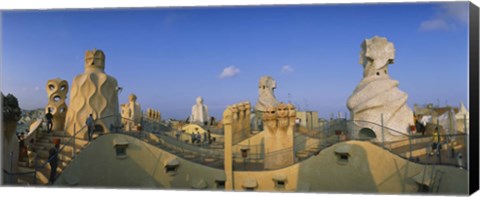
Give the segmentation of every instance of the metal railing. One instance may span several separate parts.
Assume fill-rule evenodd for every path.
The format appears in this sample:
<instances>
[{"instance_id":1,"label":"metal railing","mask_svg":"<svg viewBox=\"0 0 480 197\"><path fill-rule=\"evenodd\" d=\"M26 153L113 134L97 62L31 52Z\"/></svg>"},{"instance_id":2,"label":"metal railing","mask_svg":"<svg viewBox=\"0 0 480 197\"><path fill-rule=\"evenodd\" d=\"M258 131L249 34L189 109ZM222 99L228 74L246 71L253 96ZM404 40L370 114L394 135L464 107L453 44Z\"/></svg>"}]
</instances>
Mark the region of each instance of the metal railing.
<instances>
[{"instance_id":1,"label":"metal railing","mask_svg":"<svg viewBox=\"0 0 480 197\"><path fill-rule=\"evenodd\" d=\"M435 137L431 134L423 135L419 133L407 132L401 132L395 129L387 127L383 124L382 115L379 117L380 123L362 120L355 120L337 119L327 122L317 130L311 130L301 129L297 130L298 133L312 138L325 139L339 134L343 135L346 140L352 140L367 141L405 159L421 164L429 164L453 166L468 169L466 156L463 157L463 160L459 158L459 153L462 153L468 145L467 143L468 133L467 127L464 126L463 133L458 131L445 133L438 135L440 140L436 142L432 139ZM377 136L370 138L363 137L359 135L359 131L365 128L377 130ZM438 147L445 147L436 155L430 156L435 143ZM396 136L397 141L392 141L386 140L386 136ZM464 118L464 122L468 122L468 118ZM342 141L339 136L337 142ZM439 127L438 122L436 127Z\"/></svg>"},{"instance_id":2,"label":"metal railing","mask_svg":"<svg viewBox=\"0 0 480 197\"><path fill-rule=\"evenodd\" d=\"M324 149L334 144L324 139L320 140L299 134L295 134L293 139L295 142L293 146L273 151L267 152L266 153L264 144L250 144L252 145L239 144L235 145L232 154L232 158L234 162L234 169L240 171L253 171L274 170L288 167L320 153ZM282 158L287 157L289 158L281 164L269 164L277 158Z\"/></svg>"},{"instance_id":3,"label":"metal railing","mask_svg":"<svg viewBox=\"0 0 480 197\"><path fill-rule=\"evenodd\" d=\"M117 129L117 131L111 133L119 133L131 136L139 139L154 146L161 148L170 153L194 162L216 168L223 169L223 149L214 149L209 147L210 145L206 143L192 144L190 141L190 135L180 132L161 123L159 123L166 127L162 129L149 130L148 128L144 128L143 126L147 120L144 119L141 124L142 126L140 130L125 131L121 129ZM120 117L122 121L133 121L131 119ZM178 140L175 134L180 134ZM157 121L150 124L159 124ZM119 128L123 128L120 124ZM149 127L153 129L155 127Z\"/></svg>"},{"instance_id":4,"label":"metal railing","mask_svg":"<svg viewBox=\"0 0 480 197\"><path fill-rule=\"evenodd\" d=\"M143 129L136 131L125 131L120 129L119 133L125 134L142 140L150 144L161 148L170 153L194 162L216 168L223 169L224 150L212 148L207 143L191 143L191 135L171 128L161 131L155 130L153 131L141 128ZM305 137L302 141L296 143L294 147L286 148L265 154L263 144L247 145L241 145L237 144L232 154L236 171L237 170L272 170L275 168L268 168L264 166L265 159L277 157L287 154L292 155L292 163L288 163L287 166L280 166L274 169L287 167L301 160L295 157L295 151L305 151L311 148L319 149L318 151L309 153L308 156L309 157L319 153L321 147L327 147L325 144L315 143L307 145L307 141L312 139ZM242 155L241 149L246 149L250 150L246 159ZM248 163L246 168L241 168L239 162L246 161ZM218 161L215 165L211 162L206 162L207 159ZM134 121L127 118L122 117L122 121ZM153 136L158 139L150 139ZM204 135L201 135L203 140Z\"/></svg>"},{"instance_id":5,"label":"metal railing","mask_svg":"<svg viewBox=\"0 0 480 197\"><path fill-rule=\"evenodd\" d=\"M14 184L14 180L18 180L18 178L16 179L13 177L21 177L19 176L27 177L31 176L32 177L32 181L34 185L37 184L37 172L38 172L46 168L46 167L55 157L55 155L53 155L47 158L47 159L44 163L38 164L38 154L36 154L34 160L34 170L32 171L17 173L13 173L4 169L3 168L3 173L9 177L8 179L10 180L9 184ZM69 137L67 141L62 143L63 145L57 150L57 154L58 154L62 153L65 149L67 147L72 143L73 143L72 159L74 159L76 154L76 147L75 140L77 135L81 133L86 131L87 125L85 125L78 130L76 130L76 125L74 125L74 134L71 136L60 136L63 137ZM116 116L114 115L109 115L111 116L107 116L99 118L94 120L95 122L111 117ZM13 156L11 153L10 158L10 160L13 161ZM55 178L54 181L60 174L61 173L57 173Z\"/></svg>"},{"instance_id":6,"label":"metal railing","mask_svg":"<svg viewBox=\"0 0 480 197\"><path fill-rule=\"evenodd\" d=\"M317 154L321 151L337 142L343 141L339 139L335 142L330 142L326 139L332 136L333 132L338 129L344 129L344 134L349 136L346 140L366 140L400 157L422 164L435 164L455 166L466 168L466 166L459 166L457 161L446 160L442 161L440 155L438 161L424 160L419 160L412 156L412 152L424 148L431 147L431 142L425 139L434 137L432 136L421 136L411 133L407 134L374 122L359 120L344 120L322 126L320 130L310 130L307 132L302 132L296 128L295 133L302 134L304 139L299 142L295 140L298 135L294 139L296 142L293 147L284 148L273 152L265 153L264 144L244 145L237 144L232 155L234 163L234 170L241 170L255 171L260 170L273 170L287 167L295 164ZM223 164L224 154L223 149L212 149L206 144L190 144L191 136L187 134L173 129L158 121L146 119L142 119L141 125L141 129L137 131L124 131L121 122L133 120L122 117L119 115L111 115L96 119L95 122L111 118L122 121L114 121L116 125L110 125L110 129L112 133L121 133L138 138L150 144L161 148L171 153L195 162L213 167L223 169ZM54 157L50 157L43 163L37 166L38 154L35 159L34 171L18 173L11 173L3 168L3 173L11 179L10 183L13 184L13 177L25 177L32 176L34 185L36 182L36 173L44 168ZM381 129L382 135L381 140L369 140L358 136L358 132L363 128L354 123L362 123L363 126L375 127ZM83 126L78 130L74 129L74 135L69 137L68 139L58 151L60 153L73 142L73 148L72 159L75 159L76 149L75 139L77 135L86 131L87 126ZM283 156L292 156L292 162L288 162L284 165L274 167L270 167L264 163L273 158L278 158ZM393 133L406 139L402 142L386 142L384 136L387 132ZM451 139L455 136L457 141L465 140L468 136L464 133L439 135L440 138ZM308 145L307 141L316 139L320 141ZM393 147L394 143L403 144L398 147ZM246 156L241 150L248 150Z\"/></svg>"},{"instance_id":7,"label":"metal railing","mask_svg":"<svg viewBox=\"0 0 480 197\"><path fill-rule=\"evenodd\" d=\"M461 161L457 158L459 151L463 151L468 145L466 140L468 137L467 131L442 134L437 134L434 138L434 134L426 135L411 132L405 133L374 122L362 120L353 120L348 123L352 126L345 132L349 133L349 140L357 140L368 141L402 158L421 164L429 164L453 166L466 169L467 167L466 157ZM359 131L364 128L373 128L381 130L381 136L376 136L376 138L368 139L359 136ZM391 141L385 140L385 136L395 134L401 140ZM436 149L440 154L429 155L434 151L431 149ZM446 147L443 150L439 147ZM437 123L436 127L439 128ZM434 141L435 138L438 141ZM435 148L434 145L438 145Z\"/></svg>"}]
</instances>

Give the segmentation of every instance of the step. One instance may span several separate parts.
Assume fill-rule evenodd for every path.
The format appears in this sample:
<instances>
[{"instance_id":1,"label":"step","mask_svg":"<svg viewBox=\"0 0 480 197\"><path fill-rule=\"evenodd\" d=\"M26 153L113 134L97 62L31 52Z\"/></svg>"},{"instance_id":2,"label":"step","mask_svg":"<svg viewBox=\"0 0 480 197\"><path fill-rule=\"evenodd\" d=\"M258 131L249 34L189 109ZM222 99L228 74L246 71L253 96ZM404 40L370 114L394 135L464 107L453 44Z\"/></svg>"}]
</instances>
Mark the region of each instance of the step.
<instances>
[{"instance_id":1,"label":"step","mask_svg":"<svg viewBox=\"0 0 480 197\"><path fill-rule=\"evenodd\" d=\"M49 169L45 168L41 169L39 169L36 174L37 178L37 184L43 185L47 185L49 181L50 171Z\"/></svg>"},{"instance_id":2,"label":"step","mask_svg":"<svg viewBox=\"0 0 480 197\"><path fill-rule=\"evenodd\" d=\"M25 167L18 167L19 173L31 172L35 170L33 168Z\"/></svg>"},{"instance_id":3,"label":"step","mask_svg":"<svg viewBox=\"0 0 480 197\"><path fill-rule=\"evenodd\" d=\"M77 146L86 146L84 145L88 144L88 140L78 139L79 138L73 139L69 136L42 136L38 141L38 142L43 143L53 143L54 139L60 139L60 143L63 144L64 144L67 142L71 144L72 144L74 140Z\"/></svg>"},{"instance_id":4,"label":"step","mask_svg":"<svg viewBox=\"0 0 480 197\"><path fill-rule=\"evenodd\" d=\"M37 173L37 184L44 184L44 185L48 184L48 180L50 175L50 171L51 169L50 164L46 164L43 168L38 169ZM57 176L64 171L62 170L64 169L68 166L69 162L63 161L60 160L57 169ZM43 165L48 160L46 159L38 159L38 163L37 165ZM37 166L39 167L41 166Z\"/></svg>"},{"instance_id":5,"label":"step","mask_svg":"<svg viewBox=\"0 0 480 197\"><path fill-rule=\"evenodd\" d=\"M68 134L64 131L55 131L48 133L45 131L40 134L44 135L48 135L61 136L65 136Z\"/></svg>"},{"instance_id":6,"label":"step","mask_svg":"<svg viewBox=\"0 0 480 197\"><path fill-rule=\"evenodd\" d=\"M26 157L19 158L19 161L24 162L28 162L28 156L24 156Z\"/></svg>"},{"instance_id":7,"label":"step","mask_svg":"<svg viewBox=\"0 0 480 197\"><path fill-rule=\"evenodd\" d=\"M71 152L69 153L67 153L63 151L58 154L58 158L59 160L68 162L72 161L73 157ZM39 150L41 151L37 151L38 159L48 159L49 153L48 151L44 150ZM77 150L77 155L80 154L81 150Z\"/></svg>"},{"instance_id":8,"label":"step","mask_svg":"<svg viewBox=\"0 0 480 197\"><path fill-rule=\"evenodd\" d=\"M48 183L48 176L45 176L41 171L37 171L36 174L36 179L37 179L36 183L39 184L44 184ZM31 185L33 185L33 178L33 174L31 174L32 177L22 177L21 179ZM35 170L31 168L19 167L19 171L22 172L31 172Z\"/></svg>"},{"instance_id":9,"label":"step","mask_svg":"<svg viewBox=\"0 0 480 197\"><path fill-rule=\"evenodd\" d=\"M48 133L45 131L38 133L37 137L41 138L42 137L58 136L61 136L68 137L68 135L62 131L61 132L57 131Z\"/></svg>"},{"instance_id":10,"label":"step","mask_svg":"<svg viewBox=\"0 0 480 197\"><path fill-rule=\"evenodd\" d=\"M33 174L27 174L29 175L22 176L18 178L18 180L19 184L34 185L33 182L34 184L33 177L34 179ZM34 169L26 167L20 167L19 165L18 170L19 168L19 173L32 172L34 171Z\"/></svg>"},{"instance_id":11,"label":"step","mask_svg":"<svg viewBox=\"0 0 480 197\"><path fill-rule=\"evenodd\" d=\"M50 170L51 168L49 164L48 164L42 169L38 169L38 170L43 172L47 172L49 174L44 175L46 179L47 177L47 183L48 181L48 177L50 174ZM33 168L19 167L19 172L31 172L36 171ZM33 184L33 173L31 176L32 178L29 178L30 175L26 176L25 176L24 180L29 180L28 182L29 184ZM63 171L64 167L58 166L57 169L57 175ZM37 174L38 176L38 171ZM47 170L44 170L45 169Z\"/></svg>"},{"instance_id":12,"label":"step","mask_svg":"<svg viewBox=\"0 0 480 197\"><path fill-rule=\"evenodd\" d=\"M61 173L62 172L64 171L62 170L66 168L66 166L64 167L61 167L60 164L57 168L57 174ZM51 166L50 165L46 165L45 168L48 169L49 173L51 169Z\"/></svg>"},{"instance_id":13,"label":"step","mask_svg":"<svg viewBox=\"0 0 480 197\"><path fill-rule=\"evenodd\" d=\"M64 169L67 165L68 167L69 162L63 161L59 160L61 161L58 161L58 166L57 170L60 169ZM38 167L43 164L48 160L45 159L39 159L38 164L39 166ZM47 164L43 167L49 169L50 171L50 164Z\"/></svg>"},{"instance_id":14,"label":"step","mask_svg":"<svg viewBox=\"0 0 480 197\"><path fill-rule=\"evenodd\" d=\"M42 138L38 139L37 142L38 144L39 142L42 143L52 143L50 139Z\"/></svg>"},{"instance_id":15,"label":"step","mask_svg":"<svg viewBox=\"0 0 480 197\"><path fill-rule=\"evenodd\" d=\"M72 159L73 158L68 155L61 153L59 154L58 155L59 160L66 161L68 162L72 160ZM48 151L40 151L36 154L38 154L38 159L47 159L48 155L49 157Z\"/></svg>"},{"instance_id":16,"label":"step","mask_svg":"<svg viewBox=\"0 0 480 197\"><path fill-rule=\"evenodd\" d=\"M38 170L36 174L37 174L37 184L40 183L44 184L48 183L48 176L49 178L51 168L49 164L48 164L43 168ZM27 182L29 184L33 184L33 174L30 176L26 176L22 177L23 181ZM60 165L57 168L57 175L64 171L63 170L68 164L64 162ZM31 172L35 170L32 168L23 167L19 167L19 172ZM43 160L40 162L45 162L45 160Z\"/></svg>"},{"instance_id":17,"label":"step","mask_svg":"<svg viewBox=\"0 0 480 197\"><path fill-rule=\"evenodd\" d=\"M42 150L46 150L46 147L42 146L36 146L35 149L37 151Z\"/></svg>"},{"instance_id":18,"label":"step","mask_svg":"<svg viewBox=\"0 0 480 197\"><path fill-rule=\"evenodd\" d=\"M26 161L18 161L18 166L23 167L28 167L28 162Z\"/></svg>"},{"instance_id":19,"label":"step","mask_svg":"<svg viewBox=\"0 0 480 197\"><path fill-rule=\"evenodd\" d=\"M314 153L316 153L320 151L320 148L313 147L308 149L307 148L307 152Z\"/></svg>"},{"instance_id":20,"label":"step","mask_svg":"<svg viewBox=\"0 0 480 197\"><path fill-rule=\"evenodd\" d=\"M71 159L73 156L73 151L64 149L60 152L59 153L59 159L64 160L71 160ZM47 158L49 155L49 149L46 149L42 150L37 150L36 152L38 156L38 158ZM79 149L77 149L76 152L76 154L79 154L81 150Z\"/></svg>"},{"instance_id":21,"label":"step","mask_svg":"<svg viewBox=\"0 0 480 197\"><path fill-rule=\"evenodd\" d=\"M70 145L66 145L65 148L63 144L62 145L61 143L60 148L63 148L62 153L69 153L71 156L71 152L72 154L74 147ZM54 144L48 143L37 143L36 146L39 147L44 147L43 151L44 150L49 150L55 146ZM83 148L82 146L77 146L75 147L77 151Z\"/></svg>"}]
</instances>

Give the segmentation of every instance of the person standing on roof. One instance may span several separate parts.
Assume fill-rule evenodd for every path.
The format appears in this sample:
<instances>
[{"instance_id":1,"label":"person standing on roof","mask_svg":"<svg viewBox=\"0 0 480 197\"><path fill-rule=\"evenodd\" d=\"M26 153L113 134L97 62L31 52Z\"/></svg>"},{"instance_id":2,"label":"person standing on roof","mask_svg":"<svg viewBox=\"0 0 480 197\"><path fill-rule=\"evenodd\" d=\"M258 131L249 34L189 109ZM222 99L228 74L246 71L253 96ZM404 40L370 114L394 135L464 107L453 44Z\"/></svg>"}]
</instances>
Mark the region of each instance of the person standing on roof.
<instances>
[{"instance_id":1,"label":"person standing on roof","mask_svg":"<svg viewBox=\"0 0 480 197\"><path fill-rule=\"evenodd\" d=\"M58 154L60 145L60 141L59 139L55 139L54 142L55 146L50 149L49 152L48 162L49 162L51 169L49 180L49 184L53 184L55 180L57 168L58 166Z\"/></svg>"},{"instance_id":2,"label":"person standing on roof","mask_svg":"<svg viewBox=\"0 0 480 197\"><path fill-rule=\"evenodd\" d=\"M207 132L203 132L203 144L208 144L208 136Z\"/></svg>"},{"instance_id":3,"label":"person standing on roof","mask_svg":"<svg viewBox=\"0 0 480 197\"><path fill-rule=\"evenodd\" d=\"M50 133L52 131L53 123L53 116L51 112L51 110L52 109L48 108L48 112L45 116L45 117L47 124L47 133Z\"/></svg>"},{"instance_id":4,"label":"person standing on roof","mask_svg":"<svg viewBox=\"0 0 480 197\"><path fill-rule=\"evenodd\" d=\"M441 146L440 141L441 143L441 138L440 133L438 127L436 127L434 133L433 132L432 142L433 140L432 146L432 150L429 155L432 156L436 153L436 155L439 155L440 153Z\"/></svg>"}]
</instances>

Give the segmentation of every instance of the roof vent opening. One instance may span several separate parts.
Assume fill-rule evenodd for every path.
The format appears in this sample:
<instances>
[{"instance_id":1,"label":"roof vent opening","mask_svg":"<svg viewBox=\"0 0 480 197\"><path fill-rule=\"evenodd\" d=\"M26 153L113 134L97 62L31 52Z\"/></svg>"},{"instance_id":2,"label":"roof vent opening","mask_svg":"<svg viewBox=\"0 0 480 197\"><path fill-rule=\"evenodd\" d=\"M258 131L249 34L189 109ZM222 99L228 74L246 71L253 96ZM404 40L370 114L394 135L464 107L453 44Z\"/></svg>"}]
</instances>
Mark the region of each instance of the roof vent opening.
<instances>
[{"instance_id":1,"label":"roof vent opening","mask_svg":"<svg viewBox=\"0 0 480 197\"><path fill-rule=\"evenodd\" d=\"M127 151L126 153L128 146L128 141L123 138L115 138L114 141L114 145L116 157L118 159L126 159L127 157Z\"/></svg>"},{"instance_id":2,"label":"roof vent opening","mask_svg":"<svg viewBox=\"0 0 480 197\"><path fill-rule=\"evenodd\" d=\"M165 170L166 174L167 174L171 176L173 176L177 174L177 171L180 164L178 160L177 159L173 159L169 161L165 166Z\"/></svg>"}]
</instances>

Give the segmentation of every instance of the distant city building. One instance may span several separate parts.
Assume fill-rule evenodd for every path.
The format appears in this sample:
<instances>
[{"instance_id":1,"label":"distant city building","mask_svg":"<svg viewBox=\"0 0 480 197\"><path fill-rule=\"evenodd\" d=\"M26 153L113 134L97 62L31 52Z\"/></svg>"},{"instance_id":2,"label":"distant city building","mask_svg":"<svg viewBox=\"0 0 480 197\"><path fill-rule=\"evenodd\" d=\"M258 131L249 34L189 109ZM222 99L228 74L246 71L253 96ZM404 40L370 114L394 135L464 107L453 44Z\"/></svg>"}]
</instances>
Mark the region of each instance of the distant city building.
<instances>
[{"instance_id":1,"label":"distant city building","mask_svg":"<svg viewBox=\"0 0 480 197\"><path fill-rule=\"evenodd\" d=\"M425 125L428 123L437 124L446 130L451 130L452 126L457 131L463 132L468 131L468 126L466 129L464 124L469 125L469 112L462 102L459 107L447 106L435 106L430 103L425 105L421 106L417 104L414 105L414 112L417 117L419 121Z\"/></svg>"},{"instance_id":2,"label":"distant city building","mask_svg":"<svg viewBox=\"0 0 480 197\"><path fill-rule=\"evenodd\" d=\"M124 104L121 104L121 109L122 123L127 131L134 130L136 130L136 126L140 124L141 123L142 115L141 107L139 103L135 101L137 101L137 96L134 94L130 94L129 97L129 102Z\"/></svg>"},{"instance_id":3,"label":"distant city building","mask_svg":"<svg viewBox=\"0 0 480 197\"><path fill-rule=\"evenodd\" d=\"M299 125L304 127L310 130L313 130L319 128L319 119L318 112L314 111L298 111L297 110L296 115Z\"/></svg>"}]
</instances>

